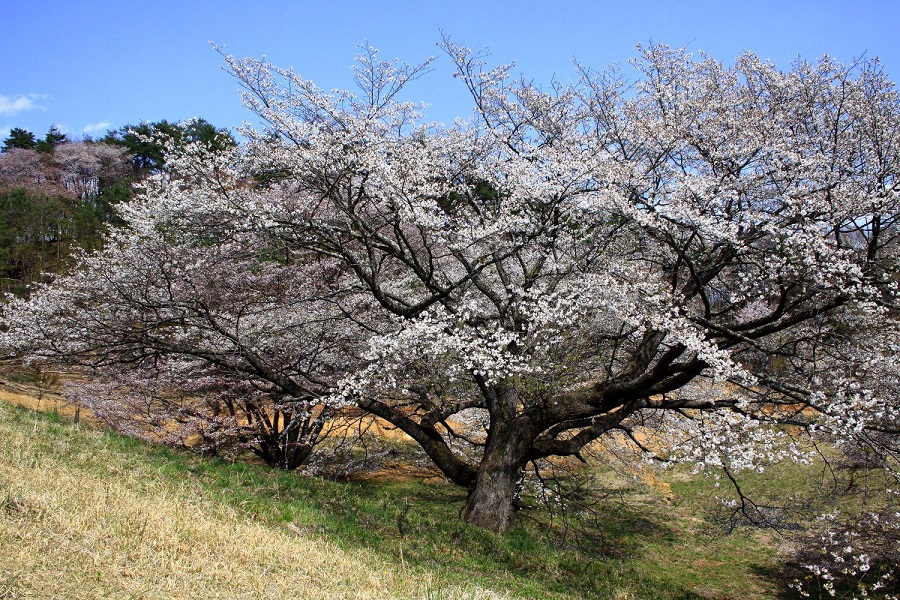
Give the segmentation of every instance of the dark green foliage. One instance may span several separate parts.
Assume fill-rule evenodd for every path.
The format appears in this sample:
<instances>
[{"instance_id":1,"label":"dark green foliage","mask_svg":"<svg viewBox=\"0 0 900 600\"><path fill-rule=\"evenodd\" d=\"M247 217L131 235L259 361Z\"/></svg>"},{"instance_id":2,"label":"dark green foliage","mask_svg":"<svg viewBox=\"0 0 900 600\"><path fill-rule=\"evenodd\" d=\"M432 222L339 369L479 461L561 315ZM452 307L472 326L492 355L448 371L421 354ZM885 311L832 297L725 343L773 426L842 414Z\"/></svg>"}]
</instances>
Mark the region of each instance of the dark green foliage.
<instances>
[{"instance_id":1,"label":"dark green foliage","mask_svg":"<svg viewBox=\"0 0 900 600\"><path fill-rule=\"evenodd\" d=\"M37 145L37 142L33 133L24 129L16 127L11 129L9 136L4 140L2 149L4 152L14 148L25 149L35 149Z\"/></svg>"},{"instance_id":2,"label":"dark green foliage","mask_svg":"<svg viewBox=\"0 0 900 600\"><path fill-rule=\"evenodd\" d=\"M0 190L0 291L25 296L30 285L38 282L44 273L58 273L67 270L73 249L79 247L89 251L101 248L107 225L119 222L114 206L132 196L130 182L126 180L112 181L101 188L98 195L74 199L60 195L50 195L18 189Z\"/></svg>"},{"instance_id":3,"label":"dark green foliage","mask_svg":"<svg viewBox=\"0 0 900 600\"><path fill-rule=\"evenodd\" d=\"M126 149L132 158L132 164L136 171L151 171L160 167L164 164L162 144L145 138L150 138L154 136L157 125L164 124L168 125L167 121L162 121L157 124L145 123L136 126L130 125L108 133L101 141L107 143L120 145Z\"/></svg>"},{"instance_id":4,"label":"dark green foliage","mask_svg":"<svg viewBox=\"0 0 900 600\"><path fill-rule=\"evenodd\" d=\"M70 210L63 198L28 194L25 190L15 189L0 193L0 280L3 290L21 294L27 285L35 282L42 272L56 270L64 255L68 255L71 227L69 223Z\"/></svg>"},{"instance_id":5,"label":"dark green foliage","mask_svg":"<svg viewBox=\"0 0 900 600\"><path fill-rule=\"evenodd\" d=\"M235 140L227 130L216 128L204 119L196 119L182 123L171 123L166 120L154 122L145 122L138 125L127 125L114 131L110 131L100 141L124 147L131 156L135 172L150 172L165 168L165 141L170 139L178 146L192 142L201 142L212 150L222 150L236 145Z\"/></svg>"},{"instance_id":6,"label":"dark green foliage","mask_svg":"<svg viewBox=\"0 0 900 600\"><path fill-rule=\"evenodd\" d=\"M438 206L449 215L454 215L463 207L471 207L479 214L483 216L495 213L499 209L502 199L500 191L488 181L467 181L463 192L452 192L446 196L438 199Z\"/></svg>"},{"instance_id":7,"label":"dark green foliage","mask_svg":"<svg viewBox=\"0 0 900 600\"><path fill-rule=\"evenodd\" d=\"M54 125L50 129L45 135L44 139L37 142L34 147L38 152L48 153L52 153L56 146L70 141L67 136L63 133Z\"/></svg>"}]
</instances>

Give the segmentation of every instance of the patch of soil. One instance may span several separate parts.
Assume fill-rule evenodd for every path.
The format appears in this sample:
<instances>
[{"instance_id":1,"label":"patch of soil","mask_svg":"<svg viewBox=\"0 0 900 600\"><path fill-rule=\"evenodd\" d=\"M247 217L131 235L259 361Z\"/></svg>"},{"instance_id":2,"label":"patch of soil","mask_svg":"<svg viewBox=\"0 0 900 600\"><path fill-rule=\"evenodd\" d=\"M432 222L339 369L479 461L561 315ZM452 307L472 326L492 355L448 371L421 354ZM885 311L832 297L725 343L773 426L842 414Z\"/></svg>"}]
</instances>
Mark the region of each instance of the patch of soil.
<instances>
[{"instance_id":1,"label":"patch of soil","mask_svg":"<svg viewBox=\"0 0 900 600\"><path fill-rule=\"evenodd\" d=\"M27 383L14 381L0 376L0 400L12 405L43 412L55 412L71 420L81 420L94 421L92 415L85 409L67 402L57 388L49 391L41 390L38 386Z\"/></svg>"},{"instance_id":2,"label":"patch of soil","mask_svg":"<svg viewBox=\"0 0 900 600\"><path fill-rule=\"evenodd\" d=\"M446 481L446 477L436 468L419 466L398 462L386 463L382 468L372 471L357 472L350 476L348 480L359 482L392 483L415 480L427 483L442 483Z\"/></svg>"}]
</instances>

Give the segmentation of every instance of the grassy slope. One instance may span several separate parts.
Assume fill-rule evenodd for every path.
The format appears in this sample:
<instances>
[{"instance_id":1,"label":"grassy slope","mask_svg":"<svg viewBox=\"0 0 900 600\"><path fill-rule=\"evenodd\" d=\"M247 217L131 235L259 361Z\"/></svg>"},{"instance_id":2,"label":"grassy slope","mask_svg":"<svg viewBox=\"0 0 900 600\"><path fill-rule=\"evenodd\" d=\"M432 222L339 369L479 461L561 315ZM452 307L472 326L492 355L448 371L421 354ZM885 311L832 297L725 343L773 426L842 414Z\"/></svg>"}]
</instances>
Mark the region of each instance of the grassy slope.
<instances>
[{"instance_id":1,"label":"grassy slope","mask_svg":"<svg viewBox=\"0 0 900 600\"><path fill-rule=\"evenodd\" d=\"M780 584L771 577L778 561L769 539L747 532L725 537L703 535L697 505L707 501L695 480L673 481L673 499L642 489L627 503L612 503L599 516L600 527L589 541L560 549L560 537L551 535L529 515L502 537L466 526L458 518L464 495L452 486L414 483L334 483L244 464L231 464L151 447L110 433L76 426L0 402L0 598L36 597L187 598L461 597L598 598L770 598Z\"/></svg>"}]
</instances>

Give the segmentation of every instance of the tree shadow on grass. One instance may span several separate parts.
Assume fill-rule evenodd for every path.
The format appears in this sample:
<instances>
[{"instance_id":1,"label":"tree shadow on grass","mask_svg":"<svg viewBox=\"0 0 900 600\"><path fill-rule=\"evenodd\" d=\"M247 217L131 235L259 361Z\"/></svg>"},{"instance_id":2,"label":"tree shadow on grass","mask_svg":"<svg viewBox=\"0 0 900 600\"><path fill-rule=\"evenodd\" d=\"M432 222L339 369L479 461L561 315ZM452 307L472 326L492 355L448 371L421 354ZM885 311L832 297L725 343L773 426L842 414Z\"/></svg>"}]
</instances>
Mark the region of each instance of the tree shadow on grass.
<instances>
[{"instance_id":1,"label":"tree shadow on grass","mask_svg":"<svg viewBox=\"0 0 900 600\"><path fill-rule=\"evenodd\" d=\"M201 457L176 450L144 444L133 439L107 432L103 438L135 462L148 463L157 476L175 479L212 501L219 502L254 520L283 527L287 534L323 537L345 549L361 549L383 557L385 563L399 569L422 569L449 585L482 587L530 598L701 598L684 586L651 578L639 569L642 538L675 535L673 531L641 513L640 507L611 505L595 514L594 531L587 527L581 539L568 538L566 544L560 544L558 526L541 521L538 509L521 509L512 528L503 536L465 524L460 517L467 492L453 485L411 481L388 483L338 483L249 464Z\"/></svg>"},{"instance_id":2,"label":"tree shadow on grass","mask_svg":"<svg viewBox=\"0 0 900 600\"><path fill-rule=\"evenodd\" d=\"M696 594L652 581L637 572L631 563L638 560L646 539L674 538L677 532L625 505L612 503L591 513L588 517L572 515L550 519L545 511L534 508L519 508L511 528L502 536L466 524L461 520L466 491L454 486L407 482L402 484L350 484L357 503L355 509L343 508L331 513L328 534L344 543L359 543L376 552L395 557L401 552L406 562L419 567L457 573L483 580L485 584L514 580L513 589L527 589L529 594L561 594L567 597L606 597L627 591L632 597L699 598Z\"/></svg>"},{"instance_id":3,"label":"tree shadow on grass","mask_svg":"<svg viewBox=\"0 0 900 600\"><path fill-rule=\"evenodd\" d=\"M676 536L675 532L630 506L612 505L592 515L592 520L565 527L557 520L550 524L538 509L520 509L512 527L502 536L464 523L461 515L467 491L449 484L423 483L418 481L341 483L268 470L256 466L192 459L190 471L236 509L267 521L282 521L287 530L320 533L341 547L365 549L407 568L419 568L460 584L507 590L525 597L592 598L701 598L684 588L652 580L636 570L633 563L640 558L641 540Z\"/></svg>"}]
</instances>

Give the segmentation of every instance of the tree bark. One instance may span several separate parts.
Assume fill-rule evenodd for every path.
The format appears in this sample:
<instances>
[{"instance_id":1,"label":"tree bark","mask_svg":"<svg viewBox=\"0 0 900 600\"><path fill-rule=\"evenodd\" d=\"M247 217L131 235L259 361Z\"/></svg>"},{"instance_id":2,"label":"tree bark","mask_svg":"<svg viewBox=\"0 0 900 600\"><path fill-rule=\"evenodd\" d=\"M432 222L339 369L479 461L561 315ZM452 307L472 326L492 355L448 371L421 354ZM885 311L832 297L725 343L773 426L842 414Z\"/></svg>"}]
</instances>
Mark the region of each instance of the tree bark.
<instances>
[{"instance_id":1,"label":"tree bark","mask_svg":"<svg viewBox=\"0 0 900 600\"><path fill-rule=\"evenodd\" d=\"M524 419L517 419L511 422L497 424L490 433L483 458L480 464L465 507L464 518L468 523L499 533L504 532L509 525L513 512L516 486L523 472L535 434L532 424Z\"/></svg>"}]
</instances>

